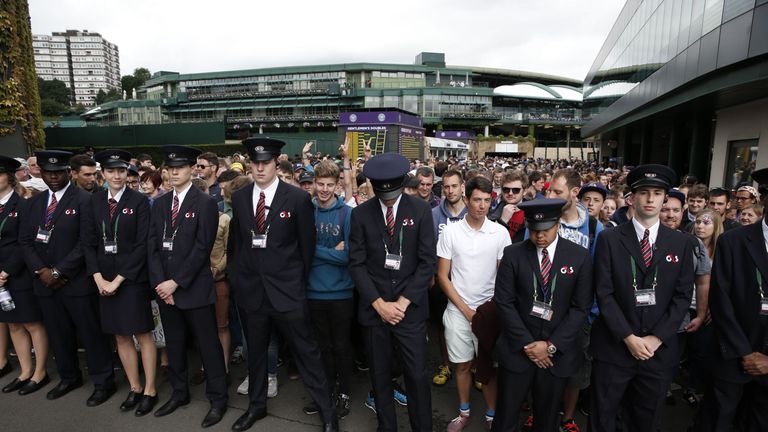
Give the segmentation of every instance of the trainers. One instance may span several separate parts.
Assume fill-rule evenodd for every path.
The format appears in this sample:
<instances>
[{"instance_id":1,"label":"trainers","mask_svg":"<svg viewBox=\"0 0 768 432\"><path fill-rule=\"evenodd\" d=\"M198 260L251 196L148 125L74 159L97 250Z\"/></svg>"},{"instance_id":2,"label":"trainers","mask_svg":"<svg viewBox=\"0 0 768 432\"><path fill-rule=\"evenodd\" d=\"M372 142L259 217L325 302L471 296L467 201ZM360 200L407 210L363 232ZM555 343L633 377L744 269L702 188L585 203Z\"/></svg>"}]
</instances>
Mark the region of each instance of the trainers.
<instances>
[{"instance_id":1,"label":"trainers","mask_svg":"<svg viewBox=\"0 0 768 432\"><path fill-rule=\"evenodd\" d=\"M446 430L448 432L458 432L463 430L470 422L470 416L465 416L460 415L455 418L448 423Z\"/></svg>"},{"instance_id":2,"label":"trainers","mask_svg":"<svg viewBox=\"0 0 768 432\"><path fill-rule=\"evenodd\" d=\"M349 414L350 410L350 399L349 395L341 393L336 397L336 412L339 419L343 419Z\"/></svg>"},{"instance_id":3,"label":"trainers","mask_svg":"<svg viewBox=\"0 0 768 432\"><path fill-rule=\"evenodd\" d=\"M403 390L397 386L396 387L393 392L393 397L395 402L402 406L406 406L408 405L408 401L407 396Z\"/></svg>"},{"instance_id":4,"label":"trainers","mask_svg":"<svg viewBox=\"0 0 768 432\"><path fill-rule=\"evenodd\" d=\"M233 364L239 364L243 363L245 359L242 346L237 346L234 350L230 358L230 363Z\"/></svg>"},{"instance_id":5,"label":"trainers","mask_svg":"<svg viewBox=\"0 0 768 432\"><path fill-rule=\"evenodd\" d=\"M442 386L446 384L449 379L450 381L452 374L450 368L446 365L440 365L438 368L438 373L433 377L432 381L434 385L438 386Z\"/></svg>"},{"instance_id":6,"label":"trainers","mask_svg":"<svg viewBox=\"0 0 768 432\"><path fill-rule=\"evenodd\" d=\"M492 430L492 426L494 418L486 416L485 420L484 425L485 430L490 431Z\"/></svg>"},{"instance_id":7,"label":"trainers","mask_svg":"<svg viewBox=\"0 0 768 432\"><path fill-rule=\"evenodd\" d=\"M365 406L370 409L375 413L377 413L377 411L374 397L372 393L373 392L369 392L364 403Z\"/></svg>"},{"instance_id":8,"label":"trainers","mask_svg":"<svg viewBox=\"0 0 768 432\"><path fill-rule=\"evenodd\" d=\"M277 396L278 392L278 382L277 375L268 374L268 381L267 398L273 398Z\"/></svg>"},{"instance_id":9,"label":"trainers","mask_svg":"<svg viewBox=\"0 0 768 432\"><path fill-rule=\"evenodd\" d=\"M246 376L244 380L238 387L236 391L239 394L244 395L248 395L249 383L249 376Z\"/></svg>"},{"instance_id":10,"label":"trainers","mask_svg":"<svg viewBox=\"0 0 768 432\"><path fill-rule=\"evenodd\" d=\"M307 405L303 408L303 412L308 415L313 415L318 413L319 409L316 403L315 402L311 402L311 403Z\"/></svg>"},{"instance_id":11,"label":"trainers","mask_svg":"<svg viewBox=\"0 0 768 432\"><path fill-rule=\"evenodd\" d=\"M533 417L532 415L528 415L524 425L523 428L529 430L531 430L533 427Z\"/></svg>"},{"instance_id":12,"label":"trainers","mask_svg":"<svg viewBox=\"0 0 768 432\"><path fill-rule=\"evenodd\" d=\"M560 428L560 432L580 432L580 430L574 419L568 419L562 422L561 423Z\"/></svg>"}]
</instances>

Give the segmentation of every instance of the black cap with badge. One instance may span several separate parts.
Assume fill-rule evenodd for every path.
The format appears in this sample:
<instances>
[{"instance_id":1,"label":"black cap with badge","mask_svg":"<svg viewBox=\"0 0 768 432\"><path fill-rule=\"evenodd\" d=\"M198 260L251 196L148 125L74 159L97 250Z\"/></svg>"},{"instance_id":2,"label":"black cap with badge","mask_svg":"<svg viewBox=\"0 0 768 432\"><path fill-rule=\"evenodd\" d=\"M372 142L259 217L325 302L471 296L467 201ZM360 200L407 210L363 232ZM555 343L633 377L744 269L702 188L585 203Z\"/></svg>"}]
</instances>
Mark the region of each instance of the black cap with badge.
<instances>
[{"instance_id":1,"label":"black cap with badge","mask_svg":"<svg viewBox=\"0 0 768 432\"><path fill-rule=\"evenodd\" d=\"M114 149L109 149L96 153L94 156L94 160L99 163L102 169L115 168L123 168L127 169L132 158L132 154L124 150Z\"/></svg>"},{"instance_id":2,"label":"black cap with badge","mask_svg":"<svg viewBox=\"0 0 768 432\"><path fill-rule=\"evenodd\" d=\"M667 166L656 164L645 164L632 169L627 175L627 183L633 192L642 187L649 187L660 188L667 191L676 183L677 177L675 172Z\"/></svg>"},{"instance_id":3,"label":"black cap with badge","mask_svg":"<svg viewBox=\"0 0 768 432\"><path fill-rule=\"evenodd\" d=\"M197 162L197 157L203 152L196 148L177 145L166 145L161 147L161 150L165 153L164 164L168 167L178 167L191 165L195 165Z\"/></svg>"},{"instance_id":4,"label":"black cap with badge","mask_svg":"<svg viewBox=\"0 0 768 432\"><path fill-rule=\"evenodd\" d=\"M74 155L71 152L58 150L48 150L42 151L35 152L38 164L43 171L63 171L69 169L69 159Z\"/></svg>"},{"instance_id":5,"label":"black cap with badge","mask_svg":"<svg viewBox=\"0 0 768 432\"><path fill-rule=\"evenodd\" d=\"M313 183L315 179L315 177L314 173L310 172L303 172L299 177L298 181L300 184L305 183Z\"/></svg>"},{"instance_id":6,"label":"black cap with badge","mask_svg":"<svg viewBox=\"0 0 768 432\"><path fill-rule=\"evenodd\" d=\"M561 217L563 208L567 202L562 199L539 198L534 200L524 202L518 205L518 208L524 211L524 215L528 229L531 231L543 231L551 228L558 223Z\"/></svg>"},{"instance_id":7,"label":"black cap with badge","mask_svg":"<svg viewBox=\"0 0 768 432\"><path fill-rule=\"evenodd\" d=\"M249 138L242 141L243 146L245 147L249 155L251 161L255 162L258 161L268 161L278 157L285 142L267 137L268 138Z\"/></svg>"},{"instance_id":8,"label":"black cap with badge","mask_svg":"<svg viewBox=\"0 0 768 432\"><path fill-rule=\"evenodd\" d=\"M602 195L603 199L605 199L608 193L607 189L602 183L594 182L583 184L578 193L578 198L581 199L585 193L590 192L597 192Z\"/></svg>"},{"instance_id":9,"label":"black cap with badge","mask_svg":"<svg viewBox=\"0 0 768 432\"><path fill-rule=\"evenodd\" d=\"M15 175L15 171L22 166L20 162L13 158L8 157L0 155L0 173L10 173Z\"/></svg>"},{"instance_id":10,"label":"black cap with badge","mask_svg":"<svg viewBox=\"0 0 768 432\"><path fill-rule=\"evenodd\" d=\"M372 158L363 166L363 174L370 179L375 195L381 200L389 200L398 198L401 194L403 190L406 177L411 165L404 156L396 153L383 153Z\"/></svg>"}]
</instances>

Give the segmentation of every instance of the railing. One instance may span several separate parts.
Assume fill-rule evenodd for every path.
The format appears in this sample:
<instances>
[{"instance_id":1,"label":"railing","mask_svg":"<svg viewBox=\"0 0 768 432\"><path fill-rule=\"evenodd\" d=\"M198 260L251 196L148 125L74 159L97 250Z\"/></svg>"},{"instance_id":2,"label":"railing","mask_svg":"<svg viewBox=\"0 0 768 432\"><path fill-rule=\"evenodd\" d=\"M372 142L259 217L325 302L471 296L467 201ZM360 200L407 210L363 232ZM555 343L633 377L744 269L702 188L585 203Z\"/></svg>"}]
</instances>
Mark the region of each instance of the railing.
<instances>
[{"instance_id":1,"label":"railing","mask_svg":"<svg viewBox=\"0 0 768 432\"><path fill-rule=\"evenodd\" d=\"M187 93L188 99L192 101L197 100L235 99L272 96L295 96L318 95L328 95L328 89L302 89L300 90L281 90L259 91L235 92L201 93Z\"/></svg>"}]
</instances>

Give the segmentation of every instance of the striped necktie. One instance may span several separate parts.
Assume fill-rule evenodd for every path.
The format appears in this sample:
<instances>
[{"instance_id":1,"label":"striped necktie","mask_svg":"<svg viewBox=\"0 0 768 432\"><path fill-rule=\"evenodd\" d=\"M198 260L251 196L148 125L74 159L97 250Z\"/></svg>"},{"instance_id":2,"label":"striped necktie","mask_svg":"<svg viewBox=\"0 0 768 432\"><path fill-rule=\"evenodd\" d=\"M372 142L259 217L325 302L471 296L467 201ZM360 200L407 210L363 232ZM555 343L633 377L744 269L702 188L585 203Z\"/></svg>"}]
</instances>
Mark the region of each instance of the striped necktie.
<instances>
[{"instance_id":1,"label":"striped necktie","mask_svg":"<svg viewBox=\"0 0 768 432\"><path fill-rule=\"evenodd\" d=\"M390 237L390 241L392 241L394 237L395 226L394 223L393 207L388 205L386 213L386 223L388 232Z\"/></svg>"},{"instance_id":2,"label":"striped necktie","mask_svg":"<svg viewBox=\"0 0 768 432\"><path fill-rule=\"evenodd\" d=\"M50 231L52 225L53 219L53 215L56 209L58 202L55 193L51 193L51 201L47 208L45 220L45 225L46 231Z\"/></svg>"},{"instance_id":3,"label":"striped necktie","mask_svg":"<svg viewBox=\"0 0 768 432\"><path fill-rule=\"evenodd\" d=\"M543 285L542 286L542 291L545 297L547 296L549 289L548 285L550 272L552 264L548 255L548 250L545 248L541 250L542 256L540 267L542 278Z\"/></svg>"},{"instance_id":4,"label":"striped necktie","mask_svg":"<svg viewBox=\"0 0 768 432\"><path fill-rule=\"evenodd\" d=\"M173 199L173 204L171 212L171 227L175 229L177 217L179 212L179 201L178 197L175 193Z\"/></svg>"},{"instance_id":5,"label":"striped necktie","mask_svg":"<svg viewBox=\"0 0 768 432\"><path fill-rule=\"evenodd\" d=\"M650 267L651 263L652 253L651 247L649 239L649 230L645 229L644 235L640 243L641 250L643 258L646 268Z\"/></svg>"},{"instance_id":6,"label":"striped necktie","mask_svg":"<svg viewBox=\"0 0 768 432\"><path fill-rule=\"evenodd\" d=\"M109 198L108 202L109 206L109 219L112 220L117 209L117 202L114 198Z\"/></svg>"},{"instance_id":7,"label":"striped necktie","mask_svg":"<svg viewBox=\"0 0 768 432\"><path fill-rule=\"evenodd\" d=\"M5 205L0 204L0 214L3 213Z\"/></svg>"},{"instance_id":8,"label":"striped necktie","mask_svg":"<svg viewBox=\"0 0 768 432\"><path fill-rule=\"evenodd\" d=\"M265 232L266 218L265 212L266 208L266 202L265 193L261 190L259 197L257 205L256 216L256 224L259 234L263 234Z\"/></svg>"}]
</instances>

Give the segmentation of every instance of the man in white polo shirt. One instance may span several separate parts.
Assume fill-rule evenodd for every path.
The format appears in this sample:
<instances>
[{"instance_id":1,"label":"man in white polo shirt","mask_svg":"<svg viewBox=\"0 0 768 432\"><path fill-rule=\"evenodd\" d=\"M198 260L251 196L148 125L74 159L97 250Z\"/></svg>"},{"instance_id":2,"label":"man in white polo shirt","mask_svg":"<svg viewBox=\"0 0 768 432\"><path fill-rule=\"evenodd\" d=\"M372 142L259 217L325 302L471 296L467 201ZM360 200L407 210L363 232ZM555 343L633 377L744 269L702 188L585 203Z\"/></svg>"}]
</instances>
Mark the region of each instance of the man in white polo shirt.
<instances>
[{"instance_id":1,"label":"man in white polo shirt","mask_svg":"<svg viewBox=\"0 0 768 432\"><path fill-rule=\"evenodd\" d=\"M471 328L471 322L477 308L493 297L497 267L505 247L512 244L505 227L492 222L486 217L491 205L492 182L479 176L468 181L465 188L466 194L464 198L467 209L467 213L462 221L446 226L439 239L437 247L438 265L438 280L449 301L443 316L449 360L455 364L456 383L459 396L459 415L447 425L447 432L459 432L469 424L470 414L471 363L478 349L478 341ZM495 379L482 387L487 406L485 424L489 430L495 414L496 394L496 384Z\"/></svg>"}]
</instances>

